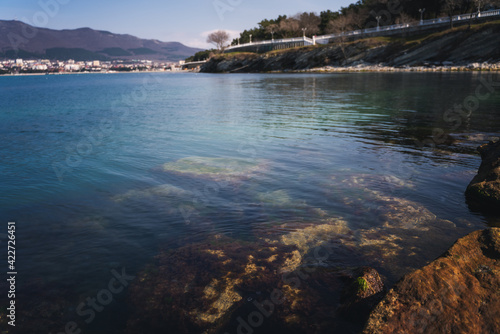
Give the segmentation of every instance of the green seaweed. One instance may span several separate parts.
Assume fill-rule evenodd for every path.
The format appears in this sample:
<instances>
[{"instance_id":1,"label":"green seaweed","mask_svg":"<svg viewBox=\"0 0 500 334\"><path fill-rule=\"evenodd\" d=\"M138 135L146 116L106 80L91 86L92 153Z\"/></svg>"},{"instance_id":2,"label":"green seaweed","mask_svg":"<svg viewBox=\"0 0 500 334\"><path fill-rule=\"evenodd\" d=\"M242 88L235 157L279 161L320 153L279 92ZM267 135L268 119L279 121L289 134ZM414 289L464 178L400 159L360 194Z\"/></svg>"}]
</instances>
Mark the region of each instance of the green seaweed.
<instances>
[{"instance_id":1,"label":"green seaweed","mask_svg":"<svg viewBox=\"0 0 500 334\"><path fill-rule=\"evenodd\" d=\"M358 277L355 282L356 290L356 291L361 292L363 292L367 291L369 286L367 280L362 277Z\"/></svg>"}]
</instances>

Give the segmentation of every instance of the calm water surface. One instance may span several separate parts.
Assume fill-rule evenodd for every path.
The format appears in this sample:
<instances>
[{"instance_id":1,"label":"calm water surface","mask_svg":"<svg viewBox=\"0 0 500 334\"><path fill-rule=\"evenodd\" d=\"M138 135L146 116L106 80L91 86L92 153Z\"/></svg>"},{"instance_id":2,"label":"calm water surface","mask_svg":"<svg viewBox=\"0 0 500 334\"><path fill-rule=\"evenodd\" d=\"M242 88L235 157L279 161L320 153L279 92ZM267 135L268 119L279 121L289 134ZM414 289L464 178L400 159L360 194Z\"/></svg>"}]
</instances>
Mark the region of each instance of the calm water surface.
<instances>
[{"instance_id":1,"label":"calm water surface","mask_svg":"<svg viewBox=\"0 0 500 334\"><path fill-rule=\"evenodd\" d=\"M477 146L498 135L500 95L495 94L479 102L473 114L446 112L475 94L482 74L471 73L433 74L391 74L361 73L321 75L266 75L139 74L0 77L0 212L2 245L6 243L7 221L17 222L17 261L19 297L27 308L34 308L43 301L45 309L54 300L64 300L68 307L60 311L70 318L79 302L107 286L113 267L137 275L163 248L177 248L219 234L239 240L253 240L274 226L289 222L314 223L325 217L339 217L346 221L353 233L376 227L373 216L391 207L380 208L380 201L370 202L374 197L395 198L410 202L436 216L436 226L420 235L421 241L413 259L396 255L390 263L373 258L338 254L331 261L334 266L370 265L379 270L390 285L407 272L437 257L456 239L470 231L498 224L498 219L471 212L465 202L463 193L481 161L475 150ZM235 182L224 183L162 171L161 165L188 157L243 159L265 162L267 168ZM95 326L108 333L119 332L124 323L122 303L115 303L97 318ZM151 195L148 190L163 185L175 187L184 197ZM381 229L380 236L400 233Z\"/></svg>"}]
</instances>

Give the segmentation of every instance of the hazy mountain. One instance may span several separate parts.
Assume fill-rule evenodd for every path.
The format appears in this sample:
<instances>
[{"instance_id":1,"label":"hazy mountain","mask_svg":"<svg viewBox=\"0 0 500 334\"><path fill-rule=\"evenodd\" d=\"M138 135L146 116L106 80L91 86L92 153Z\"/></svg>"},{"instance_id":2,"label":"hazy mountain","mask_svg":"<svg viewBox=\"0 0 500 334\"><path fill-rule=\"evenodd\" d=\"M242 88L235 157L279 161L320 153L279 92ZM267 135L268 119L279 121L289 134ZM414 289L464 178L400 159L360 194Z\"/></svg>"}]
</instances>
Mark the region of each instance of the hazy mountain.
<instances>
[{"instance_id":1,"label":"hazy mountain","mask_svg":"<svg viewBox=\"0 0 500 334\"><path fill-rule=\"evenodd\" d=\"M63 60L71 59L80 60L132 59L142 59L172 61L181 60L193 55L202 49L188 47L178 42L163 42L156 40L141 39L130 35L114 34L110 32L94 30L89 28L83 28L71 30L56 30L41 28L36 28L19 21L6 21L0 20L0 58L45 58Z\"/></svg>"}]
</instances>

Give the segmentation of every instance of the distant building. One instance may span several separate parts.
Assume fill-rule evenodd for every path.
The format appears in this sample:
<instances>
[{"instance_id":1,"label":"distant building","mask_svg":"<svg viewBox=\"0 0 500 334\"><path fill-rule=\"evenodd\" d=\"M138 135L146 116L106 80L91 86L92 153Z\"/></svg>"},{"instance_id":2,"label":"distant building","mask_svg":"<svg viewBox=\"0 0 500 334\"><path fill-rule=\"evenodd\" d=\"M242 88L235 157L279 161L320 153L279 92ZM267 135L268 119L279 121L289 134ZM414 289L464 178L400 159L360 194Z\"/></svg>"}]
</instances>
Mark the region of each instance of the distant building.
<instances>
[{"instance_id":1,"label":"distant building","mask_svg":"<svg viewBox=\"0 0 500 334\"><path fill-rule=\"evenodd\" d=\"M92 66L97 67L101 66L100 65L100 61L98 60L94 60Z\"/></svg>"},{"instance_id":2,"label":"distant building","mask_svg":"<svg viewBox=\"0 0 500 334\"><path fill-rule=\"evenodd\" d=\"M74 71L79 71L81 69L80 65L72 64L67 64L64 66L64 70L69 72Z\"/></svg>"},{"instance_id":3,"label":"distant building","mask_svg":"<svg viewBox=\"0 0 500 334\"><path fill-rule=\"evenodd\" d=\"M21 65L22 67L23 63L23 59L16 59L16 65Z\"/></svg>"},{"instance_id":4,"label":"distant building","mask_svg":"<svg viewBox=\"0 0 500 334\"><path fill-rule=\"evenodd\" d=\"M36 64L32 66L33 71L34 70L41 71L46 71L48 68L49 67L45 64Z\"/></svg>"}]
</instances>

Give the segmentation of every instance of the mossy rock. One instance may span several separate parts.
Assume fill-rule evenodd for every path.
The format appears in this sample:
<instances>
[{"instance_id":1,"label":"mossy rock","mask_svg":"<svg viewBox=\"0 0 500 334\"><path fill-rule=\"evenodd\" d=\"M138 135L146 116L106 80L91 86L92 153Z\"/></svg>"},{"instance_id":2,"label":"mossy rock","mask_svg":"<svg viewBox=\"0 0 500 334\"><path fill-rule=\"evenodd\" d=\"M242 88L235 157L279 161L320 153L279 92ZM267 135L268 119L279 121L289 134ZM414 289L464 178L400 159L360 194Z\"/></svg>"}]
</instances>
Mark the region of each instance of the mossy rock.
<instances>
[{"instance_id":1,"label":"mossy rock","mask_svg":"<svg viewBox=\"0 0 500 334\"><path fill-rule=\"evenodd\" d=\"M356 290L359 292L357 293L362 293L368 290L369 286L367 280L361 277L359 277L356 280L355 284L356 286Z\"/></svg>"}]
</instances>

